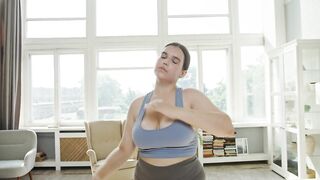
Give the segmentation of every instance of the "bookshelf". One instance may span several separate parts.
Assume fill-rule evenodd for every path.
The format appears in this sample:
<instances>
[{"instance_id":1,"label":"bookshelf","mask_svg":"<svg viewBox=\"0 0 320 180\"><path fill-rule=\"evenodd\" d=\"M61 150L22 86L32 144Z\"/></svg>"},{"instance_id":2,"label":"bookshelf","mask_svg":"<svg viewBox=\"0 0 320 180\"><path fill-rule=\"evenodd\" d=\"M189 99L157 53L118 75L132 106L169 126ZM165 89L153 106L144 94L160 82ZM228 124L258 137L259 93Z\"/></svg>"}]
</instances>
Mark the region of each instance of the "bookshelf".
<instances>
[{"instance_id":1,"label":"bookshelf","mask_svg":"<svg viewBox=\"0 0 320 180\"><path fill-rule=\"evenodd\" d=\"M223 148L224 152L224 155L218 154L218 156L214 156L214 145L210 146L205 144L210 142L205 142L205 140L210 141L210 140L215 141L213 136L206 133L199 129L198 132L199 135L203 141L203 144L200 139L198 146L198 154L199 160L203 165L206 164L216 163L237 162L260 161L269 161L268 148L268 131L269 127L267 123L263 122L261 123L235 123L233 124L237 133L235 138L246 138L248 147L247 152L243 153L240 153L235 149L237 145L234 138L230 148L232 152L236 151L236 154L226 155L225 151L227 146L224 144ZM212 147L213 152L211 155L206 153L206 151L210 151L210 147ZM230 138L226 138L224 143L230 141ZM210 138L206 136L211 136Z\"/></svg>"}]
</instances>

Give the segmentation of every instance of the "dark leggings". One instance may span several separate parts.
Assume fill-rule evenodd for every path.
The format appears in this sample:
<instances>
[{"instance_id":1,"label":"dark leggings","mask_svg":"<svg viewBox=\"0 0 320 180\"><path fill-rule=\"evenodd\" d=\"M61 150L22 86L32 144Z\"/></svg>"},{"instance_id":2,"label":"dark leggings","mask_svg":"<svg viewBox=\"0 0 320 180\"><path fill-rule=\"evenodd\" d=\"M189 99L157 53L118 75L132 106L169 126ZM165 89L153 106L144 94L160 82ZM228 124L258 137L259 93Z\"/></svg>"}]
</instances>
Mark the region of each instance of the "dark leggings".
<instances>
[{"instance_id":1,"label":"dark leggings","mask_svg":"<svg viewBox=\"0 0 320 180\"><path fill-rule=\"evenodd\" d=\"M197 157L195 156L191 158L175 164L167 166L155 166L146 162L141 159L140 158L136 166L135 173L135 180L205 180L205 175L204 170Z\"/></svg>"}]
</instances>

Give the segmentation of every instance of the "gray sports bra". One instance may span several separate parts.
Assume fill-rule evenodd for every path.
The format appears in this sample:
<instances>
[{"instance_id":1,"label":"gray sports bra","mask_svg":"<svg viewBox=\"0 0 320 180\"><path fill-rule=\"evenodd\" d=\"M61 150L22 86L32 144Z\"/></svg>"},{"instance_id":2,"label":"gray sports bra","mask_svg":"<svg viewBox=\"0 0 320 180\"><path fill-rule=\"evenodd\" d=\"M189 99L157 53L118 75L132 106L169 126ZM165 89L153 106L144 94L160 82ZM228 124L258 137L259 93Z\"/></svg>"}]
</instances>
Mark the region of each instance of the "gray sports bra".
<instances>
[{"instance_id":1,"label":"gray sports bra","mask_svg":"<svg viewBox=\"0 0 320 180\"><path fill-rule=\"evenodd\" d=\"M156 158L166 158L185 157L192 156L196 154L197 146L197 134L191 126L187 124L180 120L175 120L172 124L167 127L156 130L147 130L142 128L141 125L145 112L145 104L149 103L152 95L153 91L146 95L140 108L139 113L134 125L132 133L133 140L135 144L139 149L139 156L143 157ZM177 107L183 107L183 102L182 89L177 87L176 94L175 103Z\"/></svg>"}]
</instances>

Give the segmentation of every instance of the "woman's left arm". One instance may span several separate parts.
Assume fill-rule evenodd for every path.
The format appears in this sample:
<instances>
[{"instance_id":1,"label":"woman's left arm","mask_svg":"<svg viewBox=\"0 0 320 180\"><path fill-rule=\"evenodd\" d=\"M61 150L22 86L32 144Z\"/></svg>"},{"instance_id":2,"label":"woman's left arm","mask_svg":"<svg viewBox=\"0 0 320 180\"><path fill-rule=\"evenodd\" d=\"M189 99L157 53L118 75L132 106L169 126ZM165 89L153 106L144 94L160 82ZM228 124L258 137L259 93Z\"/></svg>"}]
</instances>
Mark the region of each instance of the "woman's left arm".
<instances>
[{"instance_id":1,"label":"woman's left arm","mask_svg":"<svg viewBox=\"0 0 320 180\"><path fill-rule=\"evenodd\" d=\"M150 108L163 114L173 119L178 119L183 121L187 123L196 128L199 128L209 133L219 137L235 137L235 131L232 124L230 117L225 113L218 109L204 94L197 90L193 89L185 89L183 93L185 97L189 100L192 108L183 107L185 108L176 107L165 103L160 100L153 101L148 104L146 108Z\"/></svg>"}]
</instances>

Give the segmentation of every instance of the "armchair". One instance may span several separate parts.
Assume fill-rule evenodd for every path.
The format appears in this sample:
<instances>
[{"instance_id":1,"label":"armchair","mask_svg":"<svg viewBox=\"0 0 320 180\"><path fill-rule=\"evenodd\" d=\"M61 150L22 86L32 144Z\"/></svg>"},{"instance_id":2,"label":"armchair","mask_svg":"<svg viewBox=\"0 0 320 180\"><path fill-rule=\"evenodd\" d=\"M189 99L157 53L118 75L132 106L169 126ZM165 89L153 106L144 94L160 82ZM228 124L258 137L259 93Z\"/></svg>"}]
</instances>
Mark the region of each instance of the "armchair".
<instances>
[{"instance_id":1,"label":"armchair","mask_svg":"<svg viewBox=\"0 0 320 180\"><path fill-rule=\"evenodd\" d=\"M116 121L101 121L85 122L85 128L88 148L87 155L89 156L92 174L94 174L97 169L103 162L108 155L110 153L117 147L121 139L124 125L125 121L120 120ZM114 172L110 180L126 180L133 179L134 175L134 172L137 160L136 159L136 151L131 158L120 167L118 171Z\"/></svg>"},{"instance_id":2,"label":"armchair","mask_svg":"<svg viewBox=\"0 0 320 180\"><path fill-rule=\"evenodd\" d=\"M18 179L28 173L31 180L33 179L30 172L34 167L37 148L37 137L35 132L31 130L0 130L0 178L12 178L16 177Z\"/></svg>"}]
</instances>

